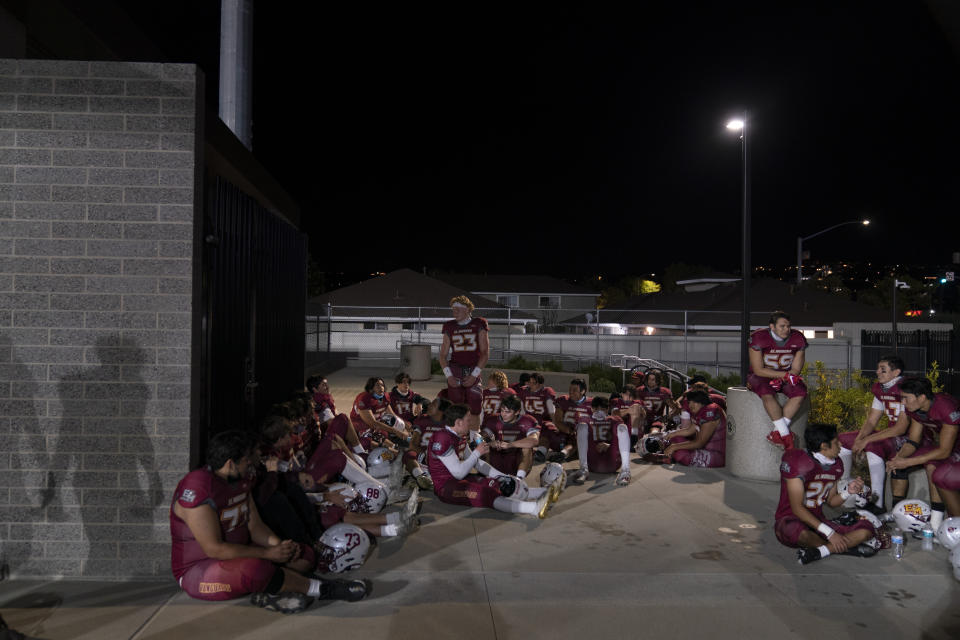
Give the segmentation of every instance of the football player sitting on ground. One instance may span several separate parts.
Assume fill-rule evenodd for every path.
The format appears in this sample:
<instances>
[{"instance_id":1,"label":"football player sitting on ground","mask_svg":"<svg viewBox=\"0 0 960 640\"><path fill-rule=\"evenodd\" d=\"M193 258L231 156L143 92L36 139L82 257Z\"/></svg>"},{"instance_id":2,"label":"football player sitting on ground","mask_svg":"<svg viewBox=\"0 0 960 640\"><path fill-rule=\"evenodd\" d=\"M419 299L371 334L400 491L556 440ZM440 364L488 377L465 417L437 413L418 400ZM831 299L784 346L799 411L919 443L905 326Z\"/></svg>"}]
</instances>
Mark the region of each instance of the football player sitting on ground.
<instances>
[{"instance_id":1,"label":"football player sitting on ground","mask_svg":"<svg viewBox=\"0 0 960 640\"><path fill-rule=\"evenodd\" d=\"M518 394L522 402L524 412L534 418L541 426L541 440L535 454L535 462L544 462L549 455L549 451L560 452L567 443L566 436L558 430L553 421L556 410L555 404L556 394L552 388L544 385L545 380L542 374L535 372L529 374L526 386L521 389Z\"/></svg>"},{"instance_id":2,"label":"football player sitting on ground","mask_svg":"<svg viewBox=\"0 0 960 640\"><path fill-rule=\"evenodd\" d=\"M526 372L520 374L516 383L509 385L510 389L519 395L521 394L521 390L525 388L530 378L531 374Z\"/></svg>"},{"instance_id":3,"label":"football player sitting on ground","mask_svg":"<svg viewBox=\"0 0 960 640\"><path fill-rule=\"evenodd\" d=\"M367 594L367 584L362 581L327 580L306 576L316 565L315 554L310 546L280 539L262 522L250 493L251 483L249 476L256 454L252 441L240 431L227 431L216 435L207 446L207 466L188 473L179 483L175 491L170 511L172 571L179 584L191 597L207 600L226 600L252 593L252 604L290 614L305 609L313 598L359 600Z\"/></svg>"},{"instance_id":4,"label":"football player sitting on ground","mask_svg":"<svg viewBox=\"0 0 960 640\"><path fill-rule=\"evenodd\" d=\"M375 446L385 446L396 453L396 447L385 444L383 439L391 437L402 442L408 441L409 437L405 423L394 412L386 395L385 385L383 379L378 377L370 377L364 387L364 391L356 396L350 417L358 435L362 446L368 451Z\"/></svg>"},{"instance_id":5,"label":"football player sitting on ground","mask_svg":"<svg viewBox=\"0 0 960 640\"><path fill-rule=\"evenodd\" d=\"M626 384L623 389L619 398L611 398L610 403L611 414L621 418L630 430L631 442L632 448L642 435L641 430L645 424L646 418L644 406L637 398L637 387L632 384Z\"/></svg>"},{"instance_id":6,"label":"football player sitting on ground","mask_svg":"<svg viewBox=\"0 0 960 640\"><path fill-rule=\"evenodd\" d=\"M500 403L506 395L516 395L516 392L508 386L508 380L506 375L503 371L495 370L488 375L487 382L487 388L483 390L482 401L483 418L491 416L497 416L499 412Z\"/></svg>"},{"instance_id":7,"label":"football player sitting on ground","mask_svg":"<svg viewBox=\"0 0 960 640\"><path fill-rule=\"evenodd\" d=\"M894 458L886 462L887 469L893 471L923 465L927 473L931 504L930 525L936 533L944 517L945 505L938 490L938 485L946 485L950 488L954 467L951 463L960 462L960 440L957 436L960 422L960 402L946 393L934 394L930 380L918 377L905 379L901 385L901 397L910 422L907 439ZM950 510L951 515L960 515L960 504L954 504ZM953 494L949 494L948 500L953 500Z\"/></svg>"},{"instance_id":8,"label":"football player sitting on ground","mask_svg":"<svg viewBox=\"0 0 960 640\"><path fill-rule=\"evenodd\" d=\"M794 445L794 439L788 427L808 393L800 373L804 365L807 342L802 333L792 329L789 316L784 311L776 311L770 316L768 328L754 331L749 338L749 362L748 387L760 396L765 410L772 422L773 428L767 436L768 442L789 451ZM776 392L782 392L788 399L782 408L776 396Z\"/></svg>"},{"instance_id":9,"label":"football player sitting on ground","mask_svg":"<svg viewBox=\"0 0 960 640\"><path fill-rule=\"evenodd\" d=\"M411 378L409 374L402 372L395 376L395 385L389 393L389 401L394 414L401 418L405 423L410 424L420 413L420 409L423 397L411 390Z\"/></svg>"},{"instance_id":10,"label":"football player sitting on ground","mask_svg":"<svg viewBox=\"0 0 960 640\"><path fill-rule=\"evenodd\" d=\"M561 444L560 451L551 455L549 460L561 464L572 458L576 450L576 428L579 423L586 422L593 412L591 405L592 399L586 396L586 383L582 378L571 379L567 395L562 395L556 401L556 408L553 418L553 423L557 428L556 435L550 438L550 446L555 447Z\"/></svg>"},{"instance_id":11,"label":"football player sitting on ground","mask_svg":"<svg viewBox=\"0 0 960 640\"><path fill-rule=\"evenodd\" d=\"M620 470L615 482L619 486L627 486L631 480L630 465L630 439L629 430L620 418L608 414L609 399L598 395L591 400L592 415L577 425L576 431L580 464L579 469L571 478L574 483L581 484L587 480L591 471L602 473L610 473Z\"/></svg>"},{"instance_id":12,"label":"football player sitting on ground","mask_svg":"<svg viewBox=\"0 0 960 640\"><path fill-rule=\"evenodd\" d=\"M875 555L877 549L865 543L875 538L875 530L868 520L862 519L851 525L840 524L835 521L828 522L822 511L823 503L838 508L852 493L857 493L863 488L863 481L859 478L850 481L844 493L838 493L837 484L843 474L843 463L838 459L840 447L835 426L814 423L808 425L804 433L807 450L789 449L783 455L780 468L781 482L781 494L775 517L775 533L778 540L788 547L798 548L797 557L800 564L806 564L833 554L844 554L866 557Z\"/></svg>"},{"instance_id":13,"label":"football player sitting on ground","mask_svg":"<svg viewBox=\"0 0 960 640\"><path fill-rule=\"evenodd\" d=\"M479 431L482 398L481 373L489 358L489 348L488 325L485 319L471 316L474 306L467 296L456 296L450 300L451 312L454 319L446 322L442 328L442 340L439 352L439 360L443 367L443 373L447 380L447 394L452 403L467 403L471 411L469 419L471 430Z\"/></svg>"},{"instance_id":14,"label":"football player sitting on ground","mask_svg":"<svg viewBox=\"0 0 960 640\"><path fill-rule=\"evenodd\" d=\"M528 514L544 518L550 503L557 500L560 489L559 483L545 488L529 488L522 479L504 474L480 459L490 451L490 444L481 441L468 456L466 437L470 430L469 406L461 404L452 404L445 412L446 427L432 436L429 448L428 464L438 498L443 502L457 505L493 508L503 512ZM479 474L470 473L475 467Z\"/></svg>"},{"instance_id":15,"label":"football player sitting on ground","mask_svg":"<svg viewBox=\"0 0 960 640\"><path fill-rule=\"evenodd\" d=\"M662 431L666 429L666 419L675 409L671 389L662 386L662 376L659 371L651 370L644 375L644 385L637 388L637 399L643 404L645 412L645 431L648 433L652 431Z\"/></svg>"},{"instance_id":16,"label":"football player sitting on ground","mask_svg":"<svg viewBox=\"0 0 960 640\"><path fill-rule=\"evenodd\" d=\"M491 466L506 474L524 478L529 474L533 463L532 451L539 441L540 427L532 417L521 413L521 404L519 399L514 393L504 398L499 407L499 415L487 417L482 426L482 433L488 439L491 450L488 455L488 461Z\"/></svg>"},{"instance_id":17,"label":"football player sitting on ground","mask_svg":"<svg viewBox=\"0 0 960 640\"><path fill-rule=\"evenodd\" d=\"M664 455L671 458L675 462L688 466L701 467L720 467L725 466L726 415L722 408L715 403L706 391L695 389L686 393L686 400L691 417L689 426L669 432L671 444L664 450Z\"/></svg>"},{"instance_id":18,"label":"football player sitting on ground","mask_svg":"<svg viewBox=\"0 0 960 640\"><path fill-rule=\"evenodd\" d=\"M845 478L850 476L854 456L865 456L869 471L871 491L877 496L876 504L868 503L867 509L874 513L883 512L886 474L885 462L893 458L907 440L907 431L911 423L902 404L900 384L902 380L903 360L898 356L892 353L880 359L877 366L877 381L872 386L873 402L859 431L839 434L841 445L840 457L844 464ZM909 469L897 469L891 473L892 506L905 499L908 489ZM885 415L888 421L886 428L877 431L878 422Z\"/></svg>"},{"instance_id":19,"label":"football player sitting on ground","mask_svg":"<svg viewBox=\"0 0 960 640\"><path fill-rule=\"evenodd\" d=\"M334 400L330 392L329 382L325 376L315 375L306 379L305 386L308 392L312 393L315 405L315 410L319 423L323 426L335 417L336 411Z\"/></svg>"}]
</instances>

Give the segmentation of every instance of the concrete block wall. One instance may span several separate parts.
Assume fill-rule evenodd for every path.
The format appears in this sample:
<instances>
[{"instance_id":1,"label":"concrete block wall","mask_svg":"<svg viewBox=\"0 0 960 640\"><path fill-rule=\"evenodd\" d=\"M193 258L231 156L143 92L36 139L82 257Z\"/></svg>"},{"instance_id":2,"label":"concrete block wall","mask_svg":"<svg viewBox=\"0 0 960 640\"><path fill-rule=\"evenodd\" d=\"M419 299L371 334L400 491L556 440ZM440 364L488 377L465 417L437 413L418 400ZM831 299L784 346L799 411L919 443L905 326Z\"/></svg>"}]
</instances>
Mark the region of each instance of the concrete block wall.
<instances>
[{"instance_id":1,"label":"concrete block wall","mask_svg":"<svg viewBox=\"0 0 960 640\"><path fill-rule=\"evenodd\" d=\"M14 575L113 578L169 575L168 502L179 477L187 470L190 444L192 318L200 175L198 102L200 75L194 65L0 59L0 552Z\"/></svg>"}]
</instances>

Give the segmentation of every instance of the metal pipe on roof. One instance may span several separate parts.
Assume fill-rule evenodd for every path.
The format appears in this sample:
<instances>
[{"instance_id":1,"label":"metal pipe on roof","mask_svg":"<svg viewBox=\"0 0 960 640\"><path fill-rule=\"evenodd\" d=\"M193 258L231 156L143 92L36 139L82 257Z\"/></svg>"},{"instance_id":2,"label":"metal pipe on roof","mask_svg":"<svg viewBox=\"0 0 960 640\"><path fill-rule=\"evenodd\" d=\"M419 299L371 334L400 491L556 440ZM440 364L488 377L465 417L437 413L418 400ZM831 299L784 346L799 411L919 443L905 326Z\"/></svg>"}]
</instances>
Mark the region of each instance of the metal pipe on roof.
<instances>
[{"instance_id":1,"label":"metal pipe on roof","mask_svg":"<svg viewBox=\"0 0 960 640\"><path fill-rule=\"evenodd\" d=\"M219 117L248 149L252 149L252 71L253 25L253 0L221 0L219 95Z\"/></svg>"}]
</instances>

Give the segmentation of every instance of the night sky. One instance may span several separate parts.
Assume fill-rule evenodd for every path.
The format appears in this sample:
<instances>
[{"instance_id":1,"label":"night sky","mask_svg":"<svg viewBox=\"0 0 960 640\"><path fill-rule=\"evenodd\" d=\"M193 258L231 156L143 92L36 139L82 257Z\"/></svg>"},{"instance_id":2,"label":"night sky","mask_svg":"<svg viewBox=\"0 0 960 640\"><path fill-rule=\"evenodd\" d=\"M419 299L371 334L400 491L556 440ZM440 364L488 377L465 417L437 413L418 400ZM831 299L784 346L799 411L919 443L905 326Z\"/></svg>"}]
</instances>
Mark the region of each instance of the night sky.
<instances>
[{"instance_id":1,"label":"night sky","mask_svg":"<svg viewBox=\"0 0 960 640\"><path fill-rule=\"evenodd\" d=\"M947 263L960 245L943 227L960 210L960 78L957 51L923 2L810 2L783 9L779 3L682 3L682 8L607 9L448 3L427 8L331 2L293 12L289 3L256 3L254 152L301 204L313 256L324 270L388 270L402 266L478 271L547 273L572 277L595 271L610 276L657 271L678 260L732 271L739 267L740 147L724 126L729 118L750 109L755 264L793 265L796 239L841 221L869 217L871 227L848 226L806 243L814 260ZM206 10L172 58L195 57L206 68L215 67L216 11Z\"/></svg>"}]
</instances>

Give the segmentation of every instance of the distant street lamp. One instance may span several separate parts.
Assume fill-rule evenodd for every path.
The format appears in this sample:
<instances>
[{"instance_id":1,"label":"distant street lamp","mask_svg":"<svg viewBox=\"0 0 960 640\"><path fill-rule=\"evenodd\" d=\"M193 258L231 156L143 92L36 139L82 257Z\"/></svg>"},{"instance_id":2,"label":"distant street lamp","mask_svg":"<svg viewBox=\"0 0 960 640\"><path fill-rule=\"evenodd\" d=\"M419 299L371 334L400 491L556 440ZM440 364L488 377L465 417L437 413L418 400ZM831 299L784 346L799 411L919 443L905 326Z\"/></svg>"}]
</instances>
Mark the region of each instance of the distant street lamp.
<instances>
[{"instance_id":1,"label":"distant street lamp","mask_svg":"<svg viewBox=\"0 0 960 640\"><path fill-rule=\"evenodd\" d=\"M870 220L854 220L840 223L827 228L805 237L797 237L797 284L799 287L802 283L802 265L803 257L802 250L803 242L842 226L853 224L861 224L865 226L870 224Z\"/></svg>"},{"instance_id":2,"label":"distant street lamp","mask_svg":"<svg viewBox=\"0 0 960 640\"><path fill-rule=\"evenodd\" d=\"M751 329L750 318L751 242L751 200L749 150L747 132L748 112L744 111L743 118L730 120L726 126L728 130L739 131L742 148L742 261L741 267L743 288L741 326L740 371L741 384L746 386L749 363L748 344Z\"/></svg>"}]
</instances>

